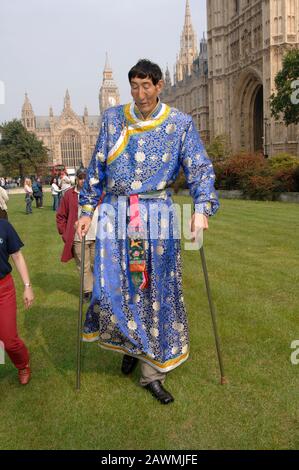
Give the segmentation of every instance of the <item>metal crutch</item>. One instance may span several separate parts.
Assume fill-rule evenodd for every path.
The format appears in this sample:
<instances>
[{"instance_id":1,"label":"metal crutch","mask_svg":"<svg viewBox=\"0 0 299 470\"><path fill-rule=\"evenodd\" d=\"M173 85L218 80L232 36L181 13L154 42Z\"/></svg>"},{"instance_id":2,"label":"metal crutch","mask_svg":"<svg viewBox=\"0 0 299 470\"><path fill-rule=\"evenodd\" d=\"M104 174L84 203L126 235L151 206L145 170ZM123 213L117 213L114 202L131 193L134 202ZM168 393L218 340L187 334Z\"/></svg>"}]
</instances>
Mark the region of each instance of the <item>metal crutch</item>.
<instances>
[{"instance_id":1,"label":"metal crutch","mask_svg":"<svg viewBox=\"0 0 299 470\"><path fill-rule=\"evenodd\" d=\"M80 277L80 286L79 309L78 321L77 344L77 375L76 388L78 392L80 389L81 361L81 354L82 332L82 328L83 306L83 299L84 279L84 275L85 253L85 236L86 235L82 236L81 251Z\"/></svg>"},{"instance_id":2,"label":"metal crutch","mask_svg":"<svg viewBox=\"0 0 299 470\"><path fill-rule=\"evenodd\" d=\"M210 310L212 319L213 329L215 340L218 359L221 375L221 380L220 382L222 386L228 383L228 381L225 376L224 371L223 362L220 345L220 340L218 332L217 324L216 319L216 313L212 298L207 268L204 251L203 245L201 245L200 250L201 261L204 274L205 282Z\"/></svg>"}]
</instances>

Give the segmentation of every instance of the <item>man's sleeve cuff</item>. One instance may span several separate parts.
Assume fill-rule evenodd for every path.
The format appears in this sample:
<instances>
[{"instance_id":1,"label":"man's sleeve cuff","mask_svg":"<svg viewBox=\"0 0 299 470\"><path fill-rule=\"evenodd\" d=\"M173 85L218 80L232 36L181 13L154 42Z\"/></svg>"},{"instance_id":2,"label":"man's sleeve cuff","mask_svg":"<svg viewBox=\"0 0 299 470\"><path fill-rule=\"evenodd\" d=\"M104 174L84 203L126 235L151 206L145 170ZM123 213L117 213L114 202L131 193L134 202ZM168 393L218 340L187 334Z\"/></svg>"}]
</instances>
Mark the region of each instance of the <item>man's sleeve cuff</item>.
<instances>
[{"instance_id":1,"label":"man's sleeve cuff","mask_svg":"<svg viewBox=\"0 0 299 470\"><path fill-rule=\"evenodd\" d=\"M194 207L194 212L199 214L203 214L209 217L210 216L212 215L212 206L211 202L205 202L203 203L196 203Z\"/></svg>"},{"instance_id":2,"label":"man's sleeve cuff","mask_svg":"<svg viewBox=\"0 0 299 470\"><path fill-rule=\"evenodd\" d=\"M85 216L87 216L92 217L94 212L94 209L92 205L83 205L81 208L81 213L80 217Z\"/></svg>"}]
</instances>

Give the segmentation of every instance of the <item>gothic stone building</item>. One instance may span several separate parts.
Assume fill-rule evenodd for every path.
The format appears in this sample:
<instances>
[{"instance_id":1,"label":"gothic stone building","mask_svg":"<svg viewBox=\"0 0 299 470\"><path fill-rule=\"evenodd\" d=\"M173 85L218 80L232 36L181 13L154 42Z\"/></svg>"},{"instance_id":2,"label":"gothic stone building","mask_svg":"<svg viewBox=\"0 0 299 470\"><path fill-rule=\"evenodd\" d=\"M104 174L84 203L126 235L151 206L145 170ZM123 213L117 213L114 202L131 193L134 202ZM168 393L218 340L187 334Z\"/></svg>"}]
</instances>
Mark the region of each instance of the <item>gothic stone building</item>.
<instances>
[{"instance_id":1,"label":"gothic stone building","mask_svg":"<svg viewBox=\"0 0 299 470\"><path fill-rule=\"evenodd\" d=\"M26 93L25 97L25 101L22 108L22 123L29 131L35 133L38 138L43 141L44 145L49 149L49 154L48 165L64 164L66 167L77 168L82 164L87 167L96 143L101 122L101 115L90 116L86 107L83 116L77 115L72 108L69 92L67 90L64 100L64 105L62 113L58 116L54 116L52 107L48 116L36 116ZM119 91L113 79L112 71L106 55L106 62L103 74L103 80L99 95L100 114L109 107L120 104Z\"/></svg>"},{"instance_id":2,"label":"gothic stone building","mask_svg":"<svg viewBox=\"0 0 299 470\"><path fill-rule=\"evenodd\" d=\"M252 152L262 150L267 157L282 152L287 152L299 155L299 126L292 125L287 128L282 121L277 121L271 117L269 99L275 88L274 78L281 67L283 55L290 49L299 47L299 0L207 0L208 28L208 40L201 43L200 53L185 72L183 79L175 71L173 87L171 86L169 72L166 73L168 80L163 98L167 102L180 108L189 113L194 117L203 138L208 141L218 135L227 135L235 153L241 149ZM179 60L183 57L182 48L192 57L190 35L195 34L188 25L191 21L189 4L187 0L184 31Z\"/></svg>"},{"instance_id":3,"label":"gothic stone building","mask_svg":"<svg viewBox=\"0 0 299 470\"><path fill-rule=\"evenodd\" d=\"M201 40L199 53L197 46L197 39L195 31L192 24L189 1L187 0L186 6L184 27L181 35L180 50L174 69L173 80L173 86L168 66L165 73L165 87L161 97L166 103L183 111L191 115L199 130L204 141L209 141L209 106L208 83L208 60L207 43L205 39Z\"/></svg>"}]
</instances>

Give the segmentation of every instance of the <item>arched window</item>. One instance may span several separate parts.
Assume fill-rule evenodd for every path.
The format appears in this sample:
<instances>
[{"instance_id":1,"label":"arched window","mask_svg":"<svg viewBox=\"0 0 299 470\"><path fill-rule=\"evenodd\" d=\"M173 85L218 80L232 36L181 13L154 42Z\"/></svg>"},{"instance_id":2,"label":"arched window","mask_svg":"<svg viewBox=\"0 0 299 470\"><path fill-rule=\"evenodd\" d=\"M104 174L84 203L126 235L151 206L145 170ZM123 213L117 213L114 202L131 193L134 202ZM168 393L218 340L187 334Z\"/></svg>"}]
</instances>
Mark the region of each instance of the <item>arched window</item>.
<instances>
[{"instance_id":1,"label":"arched window","mask_svg":"<svg viewBox=\"0 0 299 470\"><path fill-rule=\"evenodd\" d=\"M82 155L81 140L80 136L76 131L69 129L63 133L61 140L61 151L62 163L67 167L76 168L80 166L82 159Z\"/></svg>"}]
</instances>

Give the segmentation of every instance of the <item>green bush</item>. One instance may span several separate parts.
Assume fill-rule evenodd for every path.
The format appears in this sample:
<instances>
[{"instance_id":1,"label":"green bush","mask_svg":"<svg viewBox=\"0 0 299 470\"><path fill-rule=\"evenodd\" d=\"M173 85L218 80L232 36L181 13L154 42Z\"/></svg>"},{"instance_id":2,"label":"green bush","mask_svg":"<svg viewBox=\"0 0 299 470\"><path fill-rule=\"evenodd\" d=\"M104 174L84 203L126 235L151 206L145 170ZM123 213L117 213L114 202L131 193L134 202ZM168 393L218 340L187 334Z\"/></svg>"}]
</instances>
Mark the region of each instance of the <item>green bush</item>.
<instances>
[{"instance_id":1,"label":"green bush","mask_svg":"<svg viewBox=\"0 0 299 470\"><path fill-rule=\"evenodd\" d=\"M288 168L284 169L281 169L275 172L273 176L273 180L275 188L274 191L277 192L292 192L297 190L296 177L296 176L295 172L296 168Z\"/></svg>"},{"instance_id":2,"label":"green bush","mask_svg":"<svg viewBox=\"0 0 299 470\"><path fill-rule=\"evenodd\" d=\"M250 199L270 200L277 199L280 192L290 192L299 191L299 159L295 156L286 153L282 153L270 159L266 159L262 154L239 153L225 159L219 158L214 159L213 164L214 170L216 175L215 186L217 190L241 190L246 197ZM181 189L187 189L187 184L186 179L182 169L173 187L176 194Z\"/></svg>"},{"instance_id":3,"label":"green bush","mask_svg":"<svg viewBox=\"0 0 299 470\"><path fill-rule=\"evenodd\" d=\"M230 157L232 153L228 135L218 135L212 140L210 144L207 145L207 152L209 156L213 163L223 161Z\"/></svg>"},{"instance_id":4,"label":"green bush","mask_svg":"<svg viewBox=\"0 0 299 470\"><path fill-rule=\"evenodd\" d=\"M256 175L252 175L244 182L243 189L243 194L251 199L266 200L273 200L273 192L275 188L275 184L272 175L266 173L264 174Z\"/></svg>"},{"instance_id":5,"label":"green bush","mask_svg":"<svg viewBox=\"0 0 299 470\"><path fill-rule=\"evenodd\" d=\"M294 170L294 179L295 191L298 192L299 192L299 166L297 166Z\"/></svg>"},{"instance_id":6,"label":"green bush","mask_svg":"<svg viewBox=\"0 0 299 470\"><path fill-rule=\"evenodd\" d=\"M240 153L240 154L233 156L225 161L214 165L217 178L216 180L218 189L232 190L239 189L243 190L244 186L250 177L260 173L264 168L265 170L267 164L265 158L259 154L252 154Z\"/></svg>"},{"instance_id":7,"label":"green bush","mask_svg":"<svg viewBox=\"0 0 299 470\"><path fill-rule=\"evenodd\" d=\"M274 171L278 170L282 170L286 169L293 168L293 169L299 165L299 158L295 156L291 155L287 153L281 153L271 157L268 161L269 167Z\"/></svg>"},{"instance_id":8,"label":"green bush","mask_svg":"<svg viewBox=\"0 0 299 470\"><path fill-rule=\"evenodd\" d=\"M261 154L249 154L241 153L231 157L225 161L214 162L214 167L216 175L216 188L226 190L242 190L244 195L251 199L271 200L277 198L278 193L285 192L299 191L299 160L297 157L284 153L278 155L268 160Z\"/></svg>"}]
</instances>

